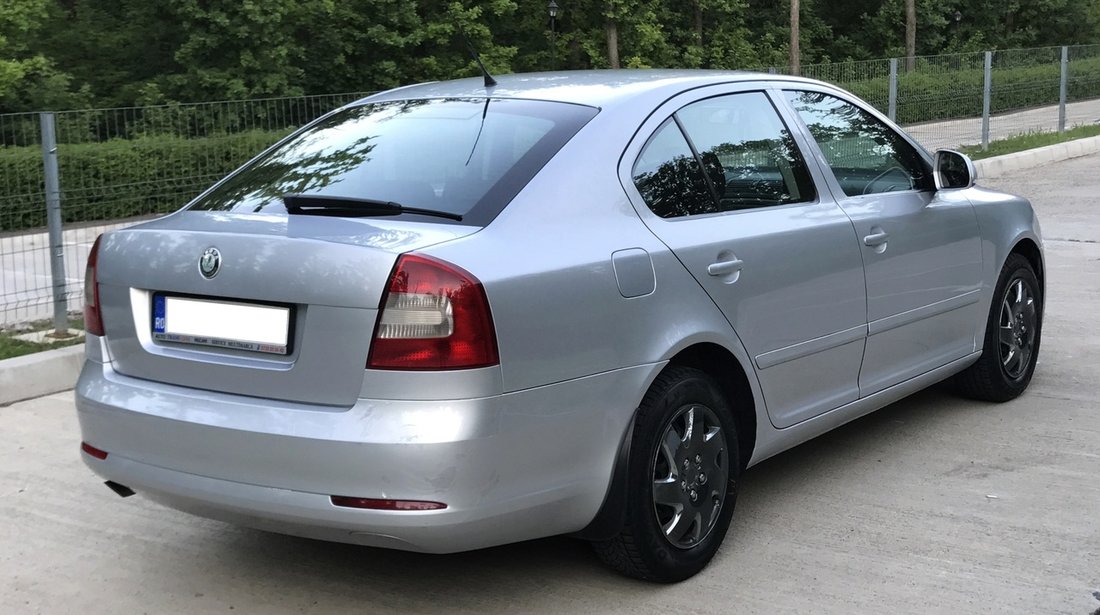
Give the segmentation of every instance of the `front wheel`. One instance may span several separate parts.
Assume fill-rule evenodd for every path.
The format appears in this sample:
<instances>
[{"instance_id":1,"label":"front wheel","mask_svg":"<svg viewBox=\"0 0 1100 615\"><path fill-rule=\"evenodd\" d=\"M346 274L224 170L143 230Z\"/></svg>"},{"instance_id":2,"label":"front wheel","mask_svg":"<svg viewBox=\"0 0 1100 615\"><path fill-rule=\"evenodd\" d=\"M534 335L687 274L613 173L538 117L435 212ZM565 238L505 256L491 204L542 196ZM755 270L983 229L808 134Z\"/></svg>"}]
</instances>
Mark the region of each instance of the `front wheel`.
<instances>
[{"instance_id":1,"label":"front wheel","mask_svg":"<svg viewBox=\"0 0 1100 615\"><path fill-rule=\"evenodd\" d=\"M688 367L671 367L661 374L648 391L638 412L631 444L628 478L626 522L621 532L610 540L593 544L603 562L625 575L645 580L669 583L683 580L696 574L711 560L725 536L732 516L740 467L735 422L730 408L715 381L704 372Z\"/></svg>"},{"instance_id":2,"label":"front wheel","mask_svg":"<svg viewBox=\"0 0 1100 615\"><path fill-rule=\"evenodd\" d=\"M976 363L956 376L955 382L960 392L965 396L985 401L1002 402L1016 398L1026 389L1034 373L1041 339L1043 300L1040 286L1031 264L1021 255L1012 253L1006 261L999 278L987 322L982 355Z\"/></svg>"}]
</instances>

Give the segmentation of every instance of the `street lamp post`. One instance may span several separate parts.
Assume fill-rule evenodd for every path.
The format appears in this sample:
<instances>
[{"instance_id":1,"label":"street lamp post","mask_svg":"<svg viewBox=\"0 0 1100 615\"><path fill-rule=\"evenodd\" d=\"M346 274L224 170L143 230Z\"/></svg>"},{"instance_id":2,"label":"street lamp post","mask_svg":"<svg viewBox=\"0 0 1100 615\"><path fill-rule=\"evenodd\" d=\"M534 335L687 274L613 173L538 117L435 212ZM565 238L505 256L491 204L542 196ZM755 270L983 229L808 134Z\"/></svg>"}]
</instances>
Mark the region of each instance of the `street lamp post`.
<instances>
[{"instance_id":1,"label":"street lamp post","mask_svg":"<svg viewBox=\"0 0 1100 615\"><path fill-rule=\"evenodd\" d=\"M552 70L556 70L556 58L557 54L556 39L556 19L558 15L560 6L554 0L549 0L547 7L550 19L551 48L552 58L551 66Z\"/></svg>"}]
</instances>

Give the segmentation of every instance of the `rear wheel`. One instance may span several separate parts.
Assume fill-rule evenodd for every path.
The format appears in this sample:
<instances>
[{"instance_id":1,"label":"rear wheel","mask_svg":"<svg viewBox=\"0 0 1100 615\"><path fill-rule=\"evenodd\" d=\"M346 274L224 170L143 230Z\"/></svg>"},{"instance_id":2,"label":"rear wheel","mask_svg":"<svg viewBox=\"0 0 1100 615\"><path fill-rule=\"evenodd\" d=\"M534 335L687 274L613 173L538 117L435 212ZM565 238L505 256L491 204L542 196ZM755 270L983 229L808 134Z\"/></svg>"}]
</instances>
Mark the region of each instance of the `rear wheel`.
<instances>
[{"instance_id":1,"label":"rear wheel","mask_svg":"<svg viewBox=\"0 0 1100 615\"><path fill-rule=\"evenodd\" d=\"M661 374L647 393L638 414L632 438L628 477L626 522L621 532L610 540L593 544L603 562L627 576L659 582L677 582L695 575L711 560L725 536L732 516L740 468L734 419L731 410L714 380L704 372L688 367L671 367Z\"/></svg>"},{"instance_id":2,"label":"rear wheel","mask_svg":"<svg viewBox=\"0 0 1100 615\"><path fill-rule=\"evenodd\" d=\"M1043 300L1039 283L1030 263L1021 255L1012 253L1006 261L999 278L987 322L982 356L976 363L958 375L955 380L958 389L964 396L987 401L1002 402L1016 398L1026 389L1034 373L1041 339Z\"/></svg>"}]
</instances>

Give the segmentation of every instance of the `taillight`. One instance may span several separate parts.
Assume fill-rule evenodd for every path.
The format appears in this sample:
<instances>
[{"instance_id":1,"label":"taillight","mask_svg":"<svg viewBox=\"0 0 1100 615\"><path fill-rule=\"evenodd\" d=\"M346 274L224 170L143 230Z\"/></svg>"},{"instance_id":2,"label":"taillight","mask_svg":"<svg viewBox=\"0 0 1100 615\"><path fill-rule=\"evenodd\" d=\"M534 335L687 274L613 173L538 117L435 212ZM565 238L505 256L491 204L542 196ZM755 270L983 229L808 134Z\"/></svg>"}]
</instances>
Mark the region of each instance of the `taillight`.
<instances>
[{"instance_id":1,"label":"taillight","mask_svg":"<svg viewBox=\"0 0 1100 615\"><path fill-rule=\"evenodd\" d=\"M473 275L454 265L422 255L406 254L399 258L382 299L382 306L371 345L366 367L376 369L415 370L440 370L473 368L498 365L499 358L489 305L482 285Z\"/></svg>"},{"instance_id":2,"label":"taillight","mask_svg":"<svg viewBox=\"0 0 1100 615\"><path fill-rule=\"evenodd\" d=\"M98 252L101 236L96 238L88 257L84 282L84 326L87 333L99 336L104 336L104 329L100 307L97 273Z\"/></svg>"}]
</instances>

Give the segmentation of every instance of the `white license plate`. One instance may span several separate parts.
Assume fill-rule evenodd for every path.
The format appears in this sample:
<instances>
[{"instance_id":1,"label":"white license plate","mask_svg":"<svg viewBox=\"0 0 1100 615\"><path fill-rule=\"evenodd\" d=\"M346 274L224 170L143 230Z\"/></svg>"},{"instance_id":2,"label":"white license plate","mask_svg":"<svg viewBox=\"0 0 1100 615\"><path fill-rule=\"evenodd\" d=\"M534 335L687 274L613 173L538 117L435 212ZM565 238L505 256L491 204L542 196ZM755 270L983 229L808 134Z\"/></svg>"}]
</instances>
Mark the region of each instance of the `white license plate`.
<instances>
[{"instance_id":1,"label":"white license plate","mask_svg":"<svg viewBox=\"0 0 1100 615\"><path fill-rule=\"evenodd\" d=\"M275 354L287 354L291 312L290 307L283 307L159 295L153 297L153 336L155 340L220 347Z\"/></svg>"}]
</instances>

